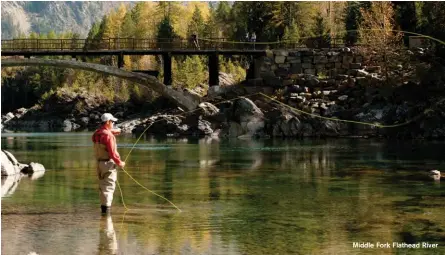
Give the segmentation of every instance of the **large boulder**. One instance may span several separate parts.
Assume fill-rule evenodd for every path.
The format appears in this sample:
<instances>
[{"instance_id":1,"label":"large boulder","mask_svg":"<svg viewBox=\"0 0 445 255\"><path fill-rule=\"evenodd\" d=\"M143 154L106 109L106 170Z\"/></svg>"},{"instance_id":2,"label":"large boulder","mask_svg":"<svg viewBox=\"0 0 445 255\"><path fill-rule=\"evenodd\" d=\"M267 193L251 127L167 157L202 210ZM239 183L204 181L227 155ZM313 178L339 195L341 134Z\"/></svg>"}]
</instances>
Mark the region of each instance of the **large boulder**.
<instances>
[{"instance_id":1,"label":"large boulder","mask_svg":"<svg viewBox=\"0 0 445 255\"><path fill-rule=\"evenodd\" d=\"M45 170L44 166L38 163L31 162L29 165L20 163L17 160L10 152L3 150L2 149L0 153L1 171L1 175L4 176L9 176L19 174L19 173L32 174L35 172L44 172Z\"/></svg>"},{"instance_id":2,"label":"large boulder","mask_svg":"<svg viewBox=\"0 0 445 255\"><path fill-rule=\"evenodd\" d=\"M219 108L212 104L207 102L200 103L198 107L201 108L201 111L204 116L213 116L219 113Z\"/></svg>"},{"instance_id":3,"label":"large boulder","mask_svg":"<svg viewBox=\"0 0 445 255\"><path fill-rule=\"evenodd\" d=\"M219 85L222 86L229 86L237 84L232 74L228 74L223 72L219 72Z\"/></svg>"},{"instance_id":4,"label":"large boulder","mask_svg":"<svg viewBox=\"0 0 445 255\"><path fill-rule=\"evenodd\" d=\"M14 156L10 153L6 151L2 150L1 150L0 154L1 170L1 175L3 176L7 176L14 175L20 173L20 167L18 162Z\"/></svg>"},{"instance_id":5,"label":"large boulder","mask_svg":"<svg viewBox=\"0 0 445 255\"><path fill-rule=\"evenodd\" d=\"M188 131L190 127L186 124L184 124L181 118L175 115L170 115L158 114L150 117L148 121L135 127L134 132L139 133L148 128L147 134L165 136L179 136L184 134Z\"/></svg>"},{"instance_id":6,"label":"large boulder","mask_svg":"<svg viewBox=\"0 0 445 255\"><path fill-rule=\"evenodd\" d=\"M233 119L239 123L244 133L247 134L253 135L260 131L260 130L264 128L264 114L250 99L246 98L241 98L236 100L233 106L234 112Z\"/></svg>"},{"instance_id":7,"label":"large boulder","mask_svg":"<svg viewBox=\"0 0 445 255\"><path fill-rule=\"evenodd\" d=\"M33 162L31 162L28 166L23 169L22 172L26 174L34 174L36 172L44 172L45 170L44 166L41 164Z\"/></svg>"},{"instance_id":8,"label":"large boulder","mask_svg":"<svg viewBox=\"0 0 445 255\"><path fill-rule=\"evenodd\" d=\"M2 121L3 123L7 123L8 122L14 118L15 118L15 116L12 112L8 112L6 115L2 116Z\"/></svg>"}]
</instances>

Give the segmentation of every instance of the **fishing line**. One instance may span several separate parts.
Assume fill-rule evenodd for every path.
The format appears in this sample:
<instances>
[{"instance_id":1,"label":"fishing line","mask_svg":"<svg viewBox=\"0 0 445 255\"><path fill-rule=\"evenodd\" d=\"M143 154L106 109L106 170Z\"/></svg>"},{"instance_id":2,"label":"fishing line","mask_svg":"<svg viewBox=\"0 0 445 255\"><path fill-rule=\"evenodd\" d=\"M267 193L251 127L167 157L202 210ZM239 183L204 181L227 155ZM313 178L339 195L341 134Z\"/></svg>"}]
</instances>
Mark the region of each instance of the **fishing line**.
<instances>
[{"instance_id":1,"label":"fishing line","mask_svg":"<svg viewBox=\"0 0 445 255\"><path fill-rule=\"evenodd\" d=\"M127 171L123 168L121 168L123 172L127 174L131 179L141 187L144 189L168 202L180 212L182 212L182 210L178 208L175 204L163 196L149 189L140 183ZM161 118L151 123L146 127L133 145L126 157L124 161L126 163L133 150L139 141L143 136L148 129L154 124L158 122L162 121L166 118L164 117ZM197 107L199 108L182 113L183 114L173 115L176 117L182 116L188 114L201 110L201 108ZM117 181L118 187L120 191L121 195L121 199L126 210L130 210L129 209L124 202L123 193L117 179ZM217 105L235 100L241 98L246 97L244 96L240 96L235 98L227 100L222 101L214 104L212 105ZM248 96L253 96L254 94L250 95Z\"/></svg>"},{"instance_id":2,"label":"fishing line","mask_svg":"<svg viewBox=\"0 0 445 255\"><path fill-rule=\"evenodd\" d=\"M216 105L228 102L242 98L248 98L256 95L260 95L269 100L277 103L283 106L305 115L326 120L342 122L373 126L379 128L390 128L399 127L410 124L422 116L432 111L434 106L439 104L445 101L445 97L437 102L431 107L405 122L391 125L386 125L378 123L374 123L340 119L332 117L327 117L307 112L296 108L281 102L261 92L237 97L227 100L221 101L212 105ZM361 31L387 31L407 33L427 38L445 45L445 42L439 39L423 34L400 30L384 29L362 29ZM180 212L183 212L173 202L146 187L139 182L127 171L123 168L121 168L123 172L127 174L134 182L144 189L168 202ZM153 122L145 128L131 148L124 161L127 162L133 150L145 133L153 124L164 120L165 116ZM256 44L276 44L290 41L288 40L284 40L286 41L268 42L244 42L216 41L221 43L233 43ZM131 210L126 205L124 200L123 193L118 180L117 183L120 192L123 205L126 210ZM198 107L199 108L189 111L181 113L183 114L173 115L173 116L177 117L192 113L202 109ZM360 32L357 30L347 30L343 32ZM314 38L318 36L314 36L312 37L303 37L299 39ZM199 40L214 41L210 39L201 39ZM317 37L323 36L329 34L322 34Z\"/></svg>"}]
</instances>

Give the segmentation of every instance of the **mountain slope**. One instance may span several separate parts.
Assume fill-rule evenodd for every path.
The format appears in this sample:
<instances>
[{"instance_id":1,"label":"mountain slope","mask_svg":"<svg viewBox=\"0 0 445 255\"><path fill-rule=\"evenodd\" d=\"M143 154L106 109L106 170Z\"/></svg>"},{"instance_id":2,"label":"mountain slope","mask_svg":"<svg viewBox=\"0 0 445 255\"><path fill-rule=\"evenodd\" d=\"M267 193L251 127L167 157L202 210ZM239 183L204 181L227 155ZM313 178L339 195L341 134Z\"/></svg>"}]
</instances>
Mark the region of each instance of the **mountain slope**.
<instances>
[{"instance_id":1,"label":"mountain slope","mask_svg":"<svg viewBox=\"0 0 445 255\"><path fill-rule=\"evenodd\" d=\"M107 14L112 10L116 8L122 3L131 5L131 2L110 2L84 1L74 2L70 1L58 2L44 2L6 1L1 1L1 35L2 39L10 39L21 34L27 35L32 32L41 33L48 33L52 28L56 33L63 32L70 32L77 33L84 37L87 35L88 31L93 23L100 20L103 16Z\"/></svg>"}]
</instances>

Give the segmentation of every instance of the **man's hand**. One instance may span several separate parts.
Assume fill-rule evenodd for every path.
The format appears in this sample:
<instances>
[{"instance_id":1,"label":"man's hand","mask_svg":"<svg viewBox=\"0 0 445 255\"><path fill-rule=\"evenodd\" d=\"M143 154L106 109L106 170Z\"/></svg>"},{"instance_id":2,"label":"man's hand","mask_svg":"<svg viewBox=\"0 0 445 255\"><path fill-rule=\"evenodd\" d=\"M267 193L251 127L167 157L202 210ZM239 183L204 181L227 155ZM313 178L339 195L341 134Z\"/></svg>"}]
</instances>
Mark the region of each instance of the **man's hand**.
<instances>
[{"instance_id":1,"label":"man's hand","mask_svg":"<svg viewBox=\"0 0 445 255\"><path fill-rule=\"evenodd\" d=\"M121 133L121 129L119 128L115 128L117 129L111 129L112 134L115 135L119 135Z\"/></svg>"},{"instance_id":2,"label":"man's hand","mask_svg":"<svg viewBox=\"0 0 445 255\"><path fill-rule=\"evenodd\" d=\"M121 168L124 168L126 163L122 161L119 165Z\"/></svg>"}]
</instances>

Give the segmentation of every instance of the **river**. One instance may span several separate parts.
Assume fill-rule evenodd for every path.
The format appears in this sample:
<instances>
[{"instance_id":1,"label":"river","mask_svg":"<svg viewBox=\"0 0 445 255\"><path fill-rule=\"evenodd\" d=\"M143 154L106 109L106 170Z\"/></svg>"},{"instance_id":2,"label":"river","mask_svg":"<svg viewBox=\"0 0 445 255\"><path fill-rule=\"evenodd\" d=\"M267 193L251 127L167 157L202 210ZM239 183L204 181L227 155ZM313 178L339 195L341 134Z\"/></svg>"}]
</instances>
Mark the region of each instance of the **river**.
<instances>
[{"instance_id":1,"label":"river","mask_svg":"<svg viewBox=\"0 0 445 255\"><path fill-rule=\"evenodd\" d=\"M187 139L141 139L128 160L126 170L139 182L151 190L169 199L183 211L178 211L168 203L143 189L121 171L118 175L124 201L129 210L125 210L120 193L116 188L111 217L101 217L90 133L2 133L2 148L11 151L20 162L27 163L31 161L42 163L48 170L41 176L23 176L13 189L4 185L9 180L2 178L1 237L2 254L111 254L367 254L403 254L413 252L417 254L443 254L445 250L445 183L420 178L428 169L444 169L445 142L364 140L350 139L318 140L237 140ZM119 153L125 158L136 138L130 135L118 136ZM421 243L437 244L437 248L395 248L392 243ZM357 248L353 243L389 244L391 247Z\"/></svg>"}]
</instances>

